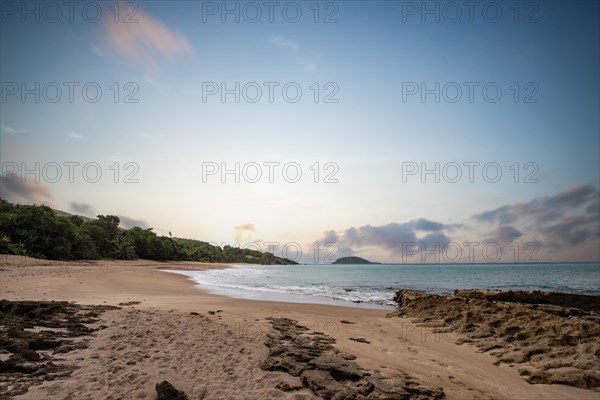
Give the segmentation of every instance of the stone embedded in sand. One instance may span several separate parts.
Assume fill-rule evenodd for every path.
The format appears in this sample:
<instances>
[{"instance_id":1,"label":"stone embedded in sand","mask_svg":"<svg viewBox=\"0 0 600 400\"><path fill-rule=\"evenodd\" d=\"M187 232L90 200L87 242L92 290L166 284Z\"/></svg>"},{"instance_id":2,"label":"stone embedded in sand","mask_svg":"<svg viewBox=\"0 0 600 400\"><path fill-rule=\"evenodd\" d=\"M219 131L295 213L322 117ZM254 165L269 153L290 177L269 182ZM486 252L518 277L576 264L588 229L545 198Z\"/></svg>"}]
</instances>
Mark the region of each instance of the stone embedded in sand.
<instances>
[{"instance_id":1,"label":"stone embedded in sand","mask_svg":"<svg viewBox=\"0 0 600 400\"><path fill-rule=\"evenodd\" d=\"M361 343L369 344L370 343L367 339L360 337L352 337L348 339L354 341Z\"/></svg>"},{"instance_id":2,"label":"stone embedded in sand","mask_svg":"<svg viewBox=\"0 0 600 400\"><path fill-rule=\"evenodd\" d=\"M130 306L140 304L142 303L139 301L129 301L127 302L122 302L117 305L122 306Z\"/></svg>"},{"instance_id":3,"label":"stone embedded in sand","mask_svg":"<svg viewBox=\"0 0 600 400\"><path fill-rule=\"evenodd\" d=\"M158 400L190 400L184 392L176 389L172 384L165 380L160 383L157 383L155 387L158 395Z\"/></svg>"},{"instance_id":4,"label":"stone embedded in sand","mask_svg":"<svg viewBox=\"0 0 600 400\"><path fill-rule=\"evenodd\" d=\"M301 385L297 385L291 384L287 382L281 382L276 385L276 388L280 390L285 392L292 391L300 390L304 387Z\"/></svg>"}]
</instances>

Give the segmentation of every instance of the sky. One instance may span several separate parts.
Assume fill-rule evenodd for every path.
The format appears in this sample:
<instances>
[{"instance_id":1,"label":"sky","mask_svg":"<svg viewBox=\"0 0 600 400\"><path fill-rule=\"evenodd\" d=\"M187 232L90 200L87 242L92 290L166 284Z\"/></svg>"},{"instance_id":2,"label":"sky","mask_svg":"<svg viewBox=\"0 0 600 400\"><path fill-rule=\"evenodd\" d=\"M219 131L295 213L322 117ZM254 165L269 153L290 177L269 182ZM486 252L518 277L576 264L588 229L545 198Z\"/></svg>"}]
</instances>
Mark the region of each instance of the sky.
<instances>
[{"instance_id":1,"label":"sky","mask_svg":"<svg viewBox=\"0 0 600 400\"><path fill-rule=\"evenodd\" d=\"M20 204L44 204L67 212L89 216L101 214L119 215L123 226L153 227L156 233L270 251L306 263L330 262L339 257L354 255L381 262L531 262L600 261L600 55L600 9L597 1L532 1L462 2L360 1L233 2L179 1L13 2L1 2L0 39L0 198Z\"/></svg>"}]
</instances>

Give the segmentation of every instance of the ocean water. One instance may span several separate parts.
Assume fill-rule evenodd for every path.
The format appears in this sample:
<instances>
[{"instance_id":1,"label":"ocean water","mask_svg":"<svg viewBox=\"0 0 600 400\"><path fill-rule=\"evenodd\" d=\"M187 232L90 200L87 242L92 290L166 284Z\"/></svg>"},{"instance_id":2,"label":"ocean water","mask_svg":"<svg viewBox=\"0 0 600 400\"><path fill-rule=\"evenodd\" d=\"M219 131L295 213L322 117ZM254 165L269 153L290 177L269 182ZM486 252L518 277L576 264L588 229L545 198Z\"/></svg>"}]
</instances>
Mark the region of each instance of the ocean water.
<instances>
[{"instance_id":1,"label":"ocean water","mask_svg":"<svg viewBox=\"0 0 600 400\"><path fill-rule=\"evenodd\" d=\"M212 292L238 298L263 300L342 305L376 308L386 308L395 305L392 298L398 289L412 289L438 294L446 294L458 289L472 288L540 290L593 295L600 295L600 263L537 263L533 264L460 264L444 265L440 264L424 265L391 264L371 265L307 265L285 266L238 266L226 269L199 271L168 271L186 275L197 283L199 287Z\"/></svg>"}]
</instances>

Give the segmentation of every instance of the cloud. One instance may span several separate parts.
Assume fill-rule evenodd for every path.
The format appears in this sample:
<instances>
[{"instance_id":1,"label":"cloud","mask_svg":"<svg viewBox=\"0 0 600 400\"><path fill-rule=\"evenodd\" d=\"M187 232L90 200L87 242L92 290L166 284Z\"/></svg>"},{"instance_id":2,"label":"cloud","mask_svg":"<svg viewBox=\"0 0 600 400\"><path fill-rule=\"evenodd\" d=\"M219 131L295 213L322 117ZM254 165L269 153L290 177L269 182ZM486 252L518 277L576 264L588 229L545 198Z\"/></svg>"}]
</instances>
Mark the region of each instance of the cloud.
<instances>
[{"instance_id":1,"label":"cloud","mask_svg":"<svg viewBox=\"0 0 600 400\"><path fill-rule=\"evenodd\" d=\"M71 202L70 205L71 210L72 210L77 213L84 216L91 216L95 214L93 207L87 203Z\"/></svg>"},{"instance_id":2,"label":"cloud","mask_svg":"<svg viewBox=\"0 0 600 400\"><path fill-rule=\"evenodd\" d=\"M0 175L0 189L1 197L9 202L25 204L51 204L52 195L50 189L42 183L39 183L32 180L26 180L24 181L15 175Z\"/></svg>"},{"instance_id":3,"label":"cloud","mask_svg":"<svg viewBox=\"0 0 600 400\"><path fill-rule=\"evenodd\" d=\"M339 237L337 233L333 230L329 230L324 232L322 237L321 239L321 243L325 244L330 243L336 243L339 241Z\"/></svg>"},{"instance_id":4,"label":"cloud","mask_svg":"<svg viewBox=\"0 0 600 400\"><path fill-rule=\"evenodd\" d=\"M26 132L26 130L22 129L14 128L9 126L4 123L0 123L0 133L4 134L13 135Z\"/></svg>"},{"instance_id":5,"label":"cloud","mask_svg":"<svg viewBox=\"0 0 600 400\"><path fill-rule=\"evenodd\" d=\"M69 135L70 138L75 140L84 138L85 137L75 132L70 132Z\"/></svg>"},{"instance_id":6,"label":"cloud","mask_svg":"<svg viewBox=\"0 0 600 400\"><path fill-rule=\"evenodd\" d=\"M292 48L297 49L299 48L299 44L283 35L277 35L277 36L270 37L269 42L278 46Z\"/></svg>"},{"instance_id":7,"label":"cloud","mask_svg":"<svg viewBox=\"0 0 600 400\"><path fill-rule=\"evenodd\" d=\"M591 239L600 237L597 220L595 217L583 216L569 216L554 224L541 228L540 231L547 236L547 238L553 241L553 247L563 248L565 243L566 244L573 246L577 245Z\"/></svg>"},{"instance_id":8,"label":"cloud","mask_svg":"<svg viewBox=\"0 0 600 400\"><path fill-rule=\"evenodd\" d=\"M499 227L491 233L491 236L484 241L490 243L506 244L511 243L515 240L523 235L523 233L517 229L508 225L504 225Z\"/></svg>"},{"instance_id":9,"label":"cloud","mask_svg":"<svg viewBox=\"0 0 600 400\"><path fill-rule=\"evenodd\" d=\"M546 202L548 206L561 207L576 207L582 204L586 201L593 195L598 194L596 190L590 185L580 185L560 193L558 195L548 198Z\"/></svg>"},{"instance_id":10,"label":"cloud","mask_svg":"<svg viewBox=\"0 0 600 400\"><path fill-rule=\"evenodd\" d=\"M120 226L126 229L129 229L135 227L139 227L145 229L149 228L149 227L146 221L132 218L127 216L118 215L118 216L120 220Z\"/></svg>"},{"instance_id":11,"label":"cloud","mask_svg":"<svg viewBox=\"0 0 600 400\"><path fill-rule=\"evenodd\" d=\"M522 236L526 236L551 252L557 252L566 248L576 246L593 239L597 240L600 236L600 193L592 185L580 185L548 197L537 198L528 202L502 206L473 216L474 220L501 225L497 229L491 232L487 242L493 241L501 243L509 243ZM514 223L525 227L526 234L513 227Z\"/></svg>"},{"instance_id":12,"label":"cloud","mask_svg":"<svg viewBox=\"0 0 600 400\"><path fill-rule=\"evenodd\" d=\"M560 193L554 196L538 198L526 203L519 203L512 205L506 205L472 216L475 220L483 222L507 224L512 223L522 218L530 218L539 223L545 223L557 220L563 216L565 212L578 207L582 205L593 197L598 195L598 191L590 185L581 185Z\"/></svg>"},{"instance_id":13,"label":"cloud","mask_svg":"<svg viewBox=\"0 0 600 400\"><path fill-rule=\"evenodd\" d=\"M104 57L105 55L105 54L102 48L98 46L93 46L92 48L92 52L98 56L100 57Z\"/></svg>"},{"instance_id":14,"label":"cloud","mask_svg":"<svg viewBox=\"0 0 600 400\"><path fill-rule=\"evenodd\" d=\"M309 62L305 64L305 70L311 72L316 71L317 69L317 65Z\"/></svg>"},{"instance_id":15,"label":"cloud","mask_svg":"<svg viewBox=\"0 0 600 400\"><path fill-rule=\"evenodd\" d=\"M16 132L17 131L13 128L3 123L0 123L0 131L1 133L10 134L15 134Z\"/></svg>"},{"instance_id":16,"label":"cloud","mask_svg":"<svg viewBox=\"0 0 600 400\"><path fill-rule=\"evenodd\" d=\"M111 19L107 19L107 46L121 56L142 65L153 69L157 68L159 59L166 58L172 58L192 55L194 51L185 37L178 32L171 30L149 14L139 11L134 17L139 21L135 23L116 23Z\"/></svg>"},{"instance_id":17,"label":"cloud","mask_svg":"<svg viewBox=\"0 0 600 400\"><path fill-rule=\"evenodd\" d=\"M363 250L374 247L387 252L391 255L397 257L407 252L406 246L422 246L426 249L431 250L437 247L442 248L451 241L442 230L450 230L456 225L449 225L421 218L403 223L394 222L380 226L365 225L357 228L351 227L340 233L333 230L325 231L319 242L323 244L330 243L336 243L339 247L339 256L355 255ZM420 238L416 233L420 231L420 232L430 232Z\"/></svg>"},{"instance_id":18,"label":"cloud","mask_svg":"<svg viewBox=\"0 0 600 400\"><path fill-rule=\"evenodd\" d=\"M171 84L156 80L150 76L147 75L143 77L144 81L153 87L158 95L165 95L170 93L174 88L175 87Z\"/></svg>"},{"instance_id":19,"label":"cloud","mask_svg":"<svg viewBox=\"0 0 600 400\"><path fill-rule=\"evenodd\" d=\"M237 226L234 227L235 231L236 231L235 240L238 242L242 240L242 237L245 232L253 232L256 230L254 224L247 223L249 224L244 224Z\"/></svg>"},{"instance_id":20,"label":"cloud","mask_svg":"<svg viewBox=\"0 0 600 400\"><path fill-rule=\"evenodd\" d=\"M82 40L80 36L76 34L72 31L69 31L67 34L67 38L77 41L81 41Z\"/></svg>"},{"instance_id":21,"label":"cloud","mask_svg":"<svg viewBox=\"0 0 600 400\"><path fill-rule=\"evenodd\" d=\"M320 57L312 52L305 49L307 48L301 49L304 51L298 51L301 47L299 43L289 38L284 35L277 35L269 38L270 43L281 48L297 50L292 53L296 58L297 56L296 61L301 63L300 67L304 69L307 72L312 73L318 70L317 62Z\"/></svg>"},{"instance_id":22,"label":"cloud","mask_svg":"<svg viewBox=\"0 0 600 400\"><path fill-rule=\"evenodd\" d=\"M430 231L439 231L443 229L444 229L445 225L441 223L433 221L428 220L423 218L421 218L415 221L414 222L414 226L415 230Z\"/></svg>"},{"instance_id":23,"label":"cloud","mask_svg":"<svg viewBox=\"0 0 600 400\"><path fill-rule=\"evenodd\" d=\"M509 247L517 241L523 247L532 243L550 253L559 253L565 255L577 247L582 253L574 258L588 259L597 259L597 241L594 256L593 241L600 239L600 194L597 189L590 185L580 185L551 196L537 198L527 202L505 205L470 217L479 223L492 224L492 228L487 232L477 225L449 224L424 218L420 218L401 223L396 222L380 225L366 225L348 228L342 231L330 230L324 231L319 243L336 243L340 248L335 258L352 255L359 255L368 259L410 262L430 262L437 259L434 254L441 254L445 257L445 246L454 243L453 248L458 246L464 251L461 260L468 260L466 243L497 243L506 254L512 254ZM453 241L448 235L457 228L461 228ZM447 256L449 261L454 259L451 251ZM478 254L474 254L475 259L483 261Z\"/></svg>"},{"instance_id":24,"label":"cloud","mask_svg":"<svg viewBox=\"0 0 600 400\"><path fill-rule=\"evenodd\" d=\"M600 215L600 196L598 196L590 201L586 207L586 212L589 214L596 215Z\"/></svg>"}]
</instances>

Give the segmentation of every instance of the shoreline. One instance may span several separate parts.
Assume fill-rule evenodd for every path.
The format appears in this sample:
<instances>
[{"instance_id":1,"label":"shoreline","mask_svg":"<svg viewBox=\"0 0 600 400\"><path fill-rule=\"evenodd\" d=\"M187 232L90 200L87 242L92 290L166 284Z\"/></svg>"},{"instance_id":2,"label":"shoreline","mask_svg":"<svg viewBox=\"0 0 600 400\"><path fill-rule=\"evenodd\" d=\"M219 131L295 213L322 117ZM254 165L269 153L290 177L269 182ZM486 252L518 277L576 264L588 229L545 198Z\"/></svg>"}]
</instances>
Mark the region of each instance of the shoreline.
<instances>
[{"instance_id":1,"label":"shoreline","mask_svg":"<svg viewBox=\"0 0 600 400\"><path fill-rule=\"evenodd\" d=\"M338 273L334 269L346 267L369 268L371 264L327 265L307 265L309 275L315 273L316 279L304 279L303 266L267 266L251 264L246 265L251 271L243 271L244 265L232 263L229 267L236 269L232 274L222 273L198 273L192 270L161 269L164 271L180 273L193 281L199 289L215 294L239 299L297 303L318 304L394 310L397 306L393 300L396 291L403 289L414 290L436 295L452 296L456 290L473 289L539 291L553 293L564 293L570 295L600 296L600 287L589 286L584 288L577 285L576 281L573 286L550 287L541 285L533 286L527 282L521 285L504 283L500 285L491 285L486 281L476 286L469 285L477 282L462 281L452 284L442 284L434 282L427 284L414 279L415 274L411 272L407 274L387 269L384 273L389 275L394 284L379 280L364 282L366 286L347 281L343 285L333 282L319 284L321 273L325 271L323 279L327 280L329 275ZM600 267L597 263L589 263L590 267L595 271ZM403 268L400 264L383 266ZM272 277L268 274L271 267L274 271ZM462 269L469 266L457 265ZM399 281L405 282L401 287ZM482 265L476 265L477 269Z\"/></svg>"},{"instance_id":2,"label":"shoreline","mask_svg":"<svg viewBox=\"0 0 600 400\"><path fill-rule=\"evenodd\" d=\"M442 386L447 399L504 398L535 399L563 398L596 399L598 392L564 385L529 384L511 367L494 365L495 358L468 344L458 345L429 328L420 326L403 317L385 318L389 311L330 305L243 300L219 295L197 288L195 282L180 274L161 272L164 268L181 270L225 268L236 264L166 263L139 261L52 262L44 260L36 261L20 266L4 257L4 262L0 264L0 297L9 300L64 300L89 305L118 305L123 303L140 302L105 314L100 318L110 333L118 326L123 349L109 352L110 336L101 333L91 341L90 350L75 351L64 357L80 367L61 386L48 382L30 389L30 393L18 398L35 399L35 394L62 393L83 384L89 390L97 385L102 396L114 389L113 396L134 398L136 392L152 393L154 384L166 379L191 393L198 393L195 384L206 383L206 398L219 398L217 394L238 397L245 395L239 382L228 383L216 374L214 388L209 381L198 382L192 378L194 368L202 369L197 374L211 375L210 363L203 367L204 359L217 363L230 362L222 358L224 350L232 360L243 358L226 367L234 376L242 377L241 366L251 372L244 381L248 385L245 390L256 390L257 395L286 398L289 393L257 383L256 379L288 379L289 375L279 372L265 373L259 366L268 353L264 343L273 326L268 318L289 318L314 331L321 332L335 339L335 348L353 355L362 367L383 370L400 370L427 385ZM119 359L119 354L148 353L140 355L147 380L131 383L128 377L131 373L140 374ZM136 329L143 330L144 335L152 336L155 329L168 338L153 336L153 347L164 352L163 358L155 360L151 354L153 349L135 348ZM218 327L220 339L211 344L219 348L219 352L208 352L199 338L206 327ZM93 377L115 368L120 384L129 383L122 389L93 381ZM204 357L197 361L188 360L182 373L177 372L177 356L189 357L189 345ZM311 393L303 389L297 392L311 399ZM245 351L252 355L252 363L246 363ZM199 326L198 317L189 313L200 314L205 320ZM136 323L131 335L124 332ZM90 358L87 352L98 354L98 358ZM150 319L153 327L143 328ZM362 337L367 343L354 340Z\"/></svg>"},{"instance_id":3,"label":"shoreline","mask_svg":"<svg viewBox=\"0 0 600 400\"><path fill-rule=\"evenodd\" d=\"M325 296L299 294L271 291L256 291L240 288L230 288L215 286L204 286L196 281L191 275L186 274L186 272L192 272L195 270L163 269L160 272L174 273L178 275L184 276L189 280L194 283L194 287L207 293L239 300L256 301L262 301L279 303L298 304L307 304L366 309L385 310L389 312L394 311L396 307L377 303L365 302L352 302ZM243 268L243 265L237 264L233 264L222 269L239 266Z\"/></svg>"}]
</instances>

